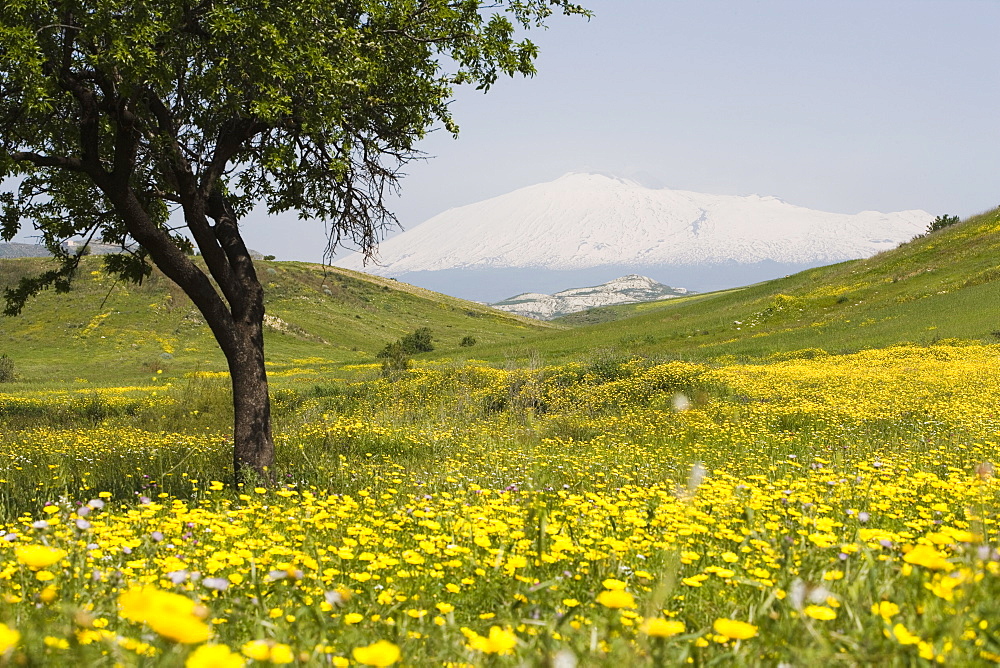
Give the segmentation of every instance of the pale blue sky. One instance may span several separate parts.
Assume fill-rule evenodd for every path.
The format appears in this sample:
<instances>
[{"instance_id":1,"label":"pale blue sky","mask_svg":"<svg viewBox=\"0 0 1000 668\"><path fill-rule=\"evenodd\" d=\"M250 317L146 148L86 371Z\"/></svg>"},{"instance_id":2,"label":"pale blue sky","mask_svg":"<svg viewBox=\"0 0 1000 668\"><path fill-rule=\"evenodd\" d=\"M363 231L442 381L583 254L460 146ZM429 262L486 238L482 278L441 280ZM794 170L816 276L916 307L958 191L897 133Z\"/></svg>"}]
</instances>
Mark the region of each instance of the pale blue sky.
<instances>
[{"instance_id":1,"label":"pale blue sky","mask_svg":"<svg viewBox=\"0 0 1000 668\"><path fill-rule=\"evenodd\" d=\"M965 216L1000 205L1000 62L997 41L1000 30L1000 0L579 0L597 12L592 20L558 17L547 31L532 34L542 50L535 79L501 80L488 94L462 89L453 108L463 132L457 141L442 131L433 134L422 146L434 159L411 165L395 208L403 225L410 228L439 212L577 171L608 172L663 186L711 193L774 195L797 205L837 212L914 209ZM321 226L287 215L276 219L254 214L244 225L250 246L283 259L320 260L324 243Z\"/></svg>"}]
</instances>

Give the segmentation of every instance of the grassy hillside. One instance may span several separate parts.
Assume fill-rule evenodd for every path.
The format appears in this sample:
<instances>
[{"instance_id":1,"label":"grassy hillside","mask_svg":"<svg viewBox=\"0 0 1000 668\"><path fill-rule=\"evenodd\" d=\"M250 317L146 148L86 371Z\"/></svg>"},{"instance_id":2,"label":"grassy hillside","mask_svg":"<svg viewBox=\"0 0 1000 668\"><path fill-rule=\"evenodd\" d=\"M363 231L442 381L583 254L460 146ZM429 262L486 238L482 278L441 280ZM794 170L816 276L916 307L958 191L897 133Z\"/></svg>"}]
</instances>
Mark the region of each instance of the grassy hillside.
<instances>
[{"instance_id":1,"label":"grassy hillside","mask_svg":"<svg viewBox=\"0 0 1000 668\"><path fill-rule=\"evenodd\" d=\"M265 285L269 324L265 339L273 378L328 373L353 364L373 363L375 353L388 343L422 326L432 329L436 350L426 357L456 359L472 357L497 363L557 361L611 355L672 356L695 360L764 357L806 349L847 352L904 342L927 343L949 337L994 342L1000 337L1000 211L991 211L866 260L842 263L743 288L655 302L597 309L546 323L509 315L479 305L380 277L304 263L259 262L259 272ZM74 291L67 295L47 293L30 303L21 317L0 320L0 351L14 358L19 374L27 381L145 382L159 371L168 376L225 369L224 361L202 318L179 289L158 273L142 286L123 286L102 273L100 258L87 258ZM0 260L0 288L44 267L45 259ZM466 335L477 339L475 348L458 345Z\"/></svg>"},{"instance_id":2,"label":"grassy hillside","mask_svg":"<svg viewBox=\"0 0 1000 668\"><path fill-rule=\"evenodd\" d=\"M692 359L710 359L723 356L756 357L818 347L829 352L847 352L905 342L926 343L950 337L995 342L1000 336L1000 210L996 209L871 258L809 270L799 274L738 289L649 303L609 307L565 317L556 321L576 328L476 351L486 359L539 357L556 361L608 348L626 354L683 356Z\"/></svg>"},{"instance_id":3,"label":"grassy hillside","mask_svg":"<svg viewBox=\"0 0 1000 668\"><path fill-rule=\"evenodd\" d=\"M26 381L144 382L159 371L170 377L192 371L224 371L225 362L204 320L180 289L157 271L141 286L119 284L103 272L100 258L85 258L74 290L67 294L44 293L29 303L20 317L0 319L0 353L13 357L18 374ZM443 353L476 350L458 346L463 337L472 336L480 344L511 342L555 326L495 311L486 307L400 283L347 270L293 262L258 262L258 271L265 286L268 321L265 336L268 363L275 378L301 370L314 374L345 364L374 361L374 354L388 343L422 326L431 328L435 346ZM38 258L0 260L0 288L13 284L19 277L43 270L52 261Z\"/></svg>"}]
</instances>

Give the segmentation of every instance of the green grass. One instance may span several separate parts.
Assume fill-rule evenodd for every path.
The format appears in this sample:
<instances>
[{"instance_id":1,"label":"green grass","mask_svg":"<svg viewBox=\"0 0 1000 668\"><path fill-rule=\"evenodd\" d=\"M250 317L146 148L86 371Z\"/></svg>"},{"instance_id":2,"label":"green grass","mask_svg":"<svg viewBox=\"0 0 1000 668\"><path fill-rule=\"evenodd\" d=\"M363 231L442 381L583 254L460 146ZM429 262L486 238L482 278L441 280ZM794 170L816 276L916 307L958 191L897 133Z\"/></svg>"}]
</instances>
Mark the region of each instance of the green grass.
<instances>
[{"instance_id":1,"label":"green grass","mask_svg":"<svg viewBox=\"0 0 1000 668\"><path fill-rule=\"evenodd\" d=\"M419 356L424 359L484 359L496 364L539 364L585 358L645 356L700 360L759 359L807 348L842 353L906 342L922 344L953 338L993 342L1000 336L1000 266L1000 211L991 211L868 259L837 264L746 287L662 301L592 310L547 323L516 317L479 305L387 279L344 270L296 262L260 262L258 269L265 288L268 315L278 318L266 332L266 354L273 378L331 374L348 375L351 365L375 363L375 354L388 343L423 326L432 329L436 351ZM144 384L153 376L178 377L194 371L224 371L224 360L200 315L177 287L157 272L142 286L122 286L101 273L99 258L87 258L74 291L66 295L44 294L29 304L21 318L5 319L0 334L0 352L10 354L22 379L29 382ZM0 260L0 287L43 267L44 259ZM477 340L475 347L459 346L467 335Z\"/></svg>"},{"instance_id":2,"label":"green grass","mask_svg":"<svg viewBox=\"0 0 1000 668\"><path fill-rule=\"evenodd\" d=\"M204 320L181 290L157 271L140 286L119 284L103 273L100 258L85 258L72 291L66 294L44 293L28 303L21 316L0 320L0 353L9 354L21 379L30 383L144 384L159 371L168 378L196 371L225 371L225 361ZM258 272L265 289L267 315L278 319L265 329L266 356L270 369L276 373L309 366L314 372L334 370L344 365L374 362L375 355L383 346L420 327L430 327L436 349L445 353L475 351L458 345L468 335L485 344L516 340L557 327L499 312L484 306L384 279L339 269L298 262L258 262ZM0 288L14 284L21 276L41 272L50 261L42 259L0 260Z\"/></svg>"},{"instance_id":3,"label":"green grass","mask_svg":"<svg viewBox=\"0 0 1000 668\"><path fill-rule=\"evenodd\" d=\"M998 658L1000 489L995 479L999 346L951 345L904 346L849 355L823 354L945 338L994 339L999 216L994 212L869 260L836 265L745 288L588 314L606 321L559 330L384 279L297 263L260 263L269 313L280 318L267 333L277 454L277 489L231 488L231 404L226 377L212 373L225 367L214 342L184 296L160 275L140 287L115 286L89 258L76 293L43 296L0 331L0 352L12 354L22 378L0 386L0 531L0 571L9 581L0 621L22 636L0 650L20 665L184 665L193 648L171 640L171 628L127 620L118 596L141 579L206 606L215 641L238 652L248 640L285 648L296 665L341 665L377 639L398 645L405 665L553 665L570 657L580 666L741 665L980 665ZM410 371L383 379L373 357L385 344L426 325L438 346ZM15 550L27 542L65 550L65 558L42 568ZM483 640L494 627L516 639L512 656L497 656ZM682 622L684 631L669 638L650 637L643 619ZM36 261L0 262L0 284L40 265ZM753 624L753 637L725 636L727 619ZM626 608L608 608L606 592L624 585L629 595ZM465 335L481 342L471 349L458 345ZM712 363L658 362L673 356ZM159 653L141 658L142 642Z\"/></svg>"}]
</instances>

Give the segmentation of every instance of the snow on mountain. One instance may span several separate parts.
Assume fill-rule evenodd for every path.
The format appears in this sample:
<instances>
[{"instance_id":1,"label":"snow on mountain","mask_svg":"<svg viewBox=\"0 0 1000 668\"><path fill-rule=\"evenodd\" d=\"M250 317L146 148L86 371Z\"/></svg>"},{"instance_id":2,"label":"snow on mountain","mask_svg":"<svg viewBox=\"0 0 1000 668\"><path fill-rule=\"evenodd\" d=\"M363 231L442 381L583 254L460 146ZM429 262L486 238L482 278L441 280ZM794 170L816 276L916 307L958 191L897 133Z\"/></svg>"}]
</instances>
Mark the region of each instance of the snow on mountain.
<instances>
[{"instance_id":1,"label":"snow on mountain","mask_svg":"<svg viewBox=\"0 0 1000 668\"><path fill-rule=\"evenodd\" d=\"M689 294L685 288L672 288L647 277L633 274L616 279L598 286L568 289L551 295L536 293L524 293L490 305L495 308L529 317L546 320L583 310L604 306L657 300Z\"/></svg>"},{"instance_id":2,"label":"snow on mountain","mask_svg":"<svg viewBox=\"0 0 1000 668\"><path fill-rule=\"evenodd\" d=\"M813 266L869 256L891 248L925 230L933 215L917 210L889 213L867 211L852 215L823 212L792 205L774 197L714 195L667 189L649 189L634 182L597 174L572 173L550 182L530 186L487 200L444 212L379 245L379 263L364 267L359 253L334 262L340 266L388 276L459 269L545 268L551 270L575 270L610 265L636 267L693 266L771 262Z\"/></svg>"}]
</instances>

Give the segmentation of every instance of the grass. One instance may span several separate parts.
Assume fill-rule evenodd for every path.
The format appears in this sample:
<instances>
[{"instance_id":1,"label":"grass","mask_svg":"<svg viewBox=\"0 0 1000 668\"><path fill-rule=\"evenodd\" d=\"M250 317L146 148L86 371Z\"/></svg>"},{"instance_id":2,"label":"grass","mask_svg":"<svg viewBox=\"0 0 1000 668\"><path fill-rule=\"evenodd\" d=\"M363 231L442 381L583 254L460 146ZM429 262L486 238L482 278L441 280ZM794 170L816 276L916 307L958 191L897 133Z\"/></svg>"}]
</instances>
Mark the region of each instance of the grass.
<instances>
[{"instance_id":1,"label":"grass","mask_svg":"<svg viewBox=\"0 0 1000 668\"><path fill-rule=\"evenodd\" d=\"M273 324L267 335L280 486L234 488L228 474L232 409L224 367L205 328L163 278L125 291L88 264L77 293L44 296L0 335L21 377L0 387L0 665L176 666L521 665L987 665L1000 661L1000 489L992 469L1000 460L1000 345L994 345L994 271L999 220L995 211L873 258L731 291L604 311L589 318L629 317L569 329L536 324L389 281L297 263L262 263ZM374 353L424 325L434 332L436 351L419 356L414 368L383 379ZM0 283L36 266L0 262ZM469 350L459 344L469 334L481 342Z\"/></svg>"},{"instance_id":2,"label":"grass","mask_svg":"<svg viewBox=\"0 0 1000 668\"><path fill-rule=\"evenodd\" d=\"M502 369L481 365L423 364L394 381L380 378L285 390L278 405L279 489L230 488L226 480L225 386L205 378L166 388L105 391L96 414L65 393L3 395L0 407L37 402L44 417L4 428L0 446L9 464L0 481L0 577L8 582L0 622L21 634L7 656L40 664L200 666L206 644L253 665L378 665L398 652L403 665L548 665L555 660L590 665L774 665L780 662L911 665L937 661L960 666L987 663L997 653L998 491L985 463L999 460L993 407L1000 398L1000 347L936 345L738 366L601 360L529 369Z\"/></svg>"},{"instance_id":3,"label":"grass","mask_svg":"<svg viewBox=\"0 0 1000 668\"><path fill-rule=\"evenodd\" d=\"M9 354L21 379L29 383L84 384L144 384L157 372L178 378L187 373L225 371L225 362L206 324L183 292L157 271L141 286L118 284L103 272L100 257L85 258L73 291L67 294L44 293L29 303L20 317L3 319L0 331L0 352ZM555 329L550 325L495 311L484 306L402 284L341 269L291 262L259 262L258 270L264 285L268 324L264 334L269 367L277 377L307 368L313 374L334 370L340 366L373 361L380 348L421 326L431 327L435 346L442 351L475 351L459 345L466 335L486 344L520 339L535 332ZM39 272L49 260L41 259L0 260L0 287L14 284L21 276Z\"/></svg>"}]
</instances>

